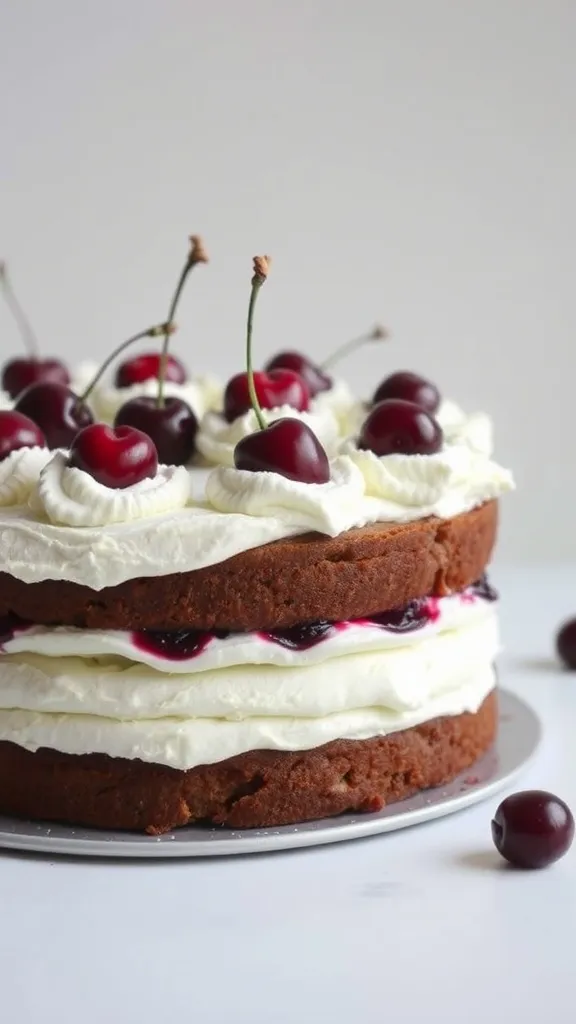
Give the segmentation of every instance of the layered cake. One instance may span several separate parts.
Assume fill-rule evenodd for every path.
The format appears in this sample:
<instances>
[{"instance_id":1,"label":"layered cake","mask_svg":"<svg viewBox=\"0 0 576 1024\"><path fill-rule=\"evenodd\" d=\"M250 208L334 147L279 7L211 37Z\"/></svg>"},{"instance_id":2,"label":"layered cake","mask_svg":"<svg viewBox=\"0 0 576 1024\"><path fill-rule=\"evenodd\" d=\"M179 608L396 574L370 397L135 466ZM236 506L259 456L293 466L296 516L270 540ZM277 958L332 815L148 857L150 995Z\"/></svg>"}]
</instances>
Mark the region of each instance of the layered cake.
<instances>
[{"instance_id":1,"label":"layered cake","mask_svg":"<svg viewBox=\"0 0 576 1024\"><path fill-rule=\"evenodd\" d=\"M512 488L512 478L492 459L490 431L463 415L444 432L424 403L393 397L376 402L358 431L327 452L303 416L288 416L270 425L261 408L262 379L252 375L249 355L247 384L254 411L253 431L242 436L229 459L202 476L201 498L195 468L160 464L151 438L132 427L86 426L65 449L49 450L20 413L0 412L0 813L114 829L134 829L156 834L195 822L250 828L294 823L351 811L376 811L419 790L445 783L475 762L494 741L497 721L495 659L498 652L497 601L486 575L497 534L498 499ZM268 265L256 262L252 299L265 278Z\"/></svg>"}]
</instances>

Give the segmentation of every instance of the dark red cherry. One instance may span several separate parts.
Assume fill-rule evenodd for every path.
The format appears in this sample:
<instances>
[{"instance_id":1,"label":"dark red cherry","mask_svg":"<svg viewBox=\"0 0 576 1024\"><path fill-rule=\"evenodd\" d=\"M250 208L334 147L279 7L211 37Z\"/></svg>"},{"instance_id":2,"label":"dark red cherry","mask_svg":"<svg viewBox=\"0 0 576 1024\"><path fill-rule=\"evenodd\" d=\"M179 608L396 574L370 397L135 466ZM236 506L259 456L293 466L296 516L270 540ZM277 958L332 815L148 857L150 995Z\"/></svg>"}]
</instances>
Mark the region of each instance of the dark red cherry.
<instances>
[{"instance_id":1,"label":"dark red cherry","mask_svg":"<svg viewBox=\"0 0 576 1024\"><path fill-rule=\"evenodd\" d=\"M556 643L558 654L565 667L576 672L576 619L573 618L564 623L557 634Z\"/></svg>"},{"instance_id":2,"label":"dark red cherry","mask_svg":"<svg viewBox=\"0 0 576 1024\"><path fill-rule=\"evenodd\" d=\"M279 353L269 360L265 367L266 373L279 369L288 369L298 374L305 382L312 398L319 393L332 387L333 381L331 377L324 373L320 367L299 351L287 350Z\"/></svg>"},{"instance_id":3,"label":"dark red cherry","mask_svg":"<svg viewBox=\"0 0 576 1024\"><path fill-rule=\"evenodd\" d=\"M430 413L435 413L439 407L441 400L440 392L433 383L414 373L407 371L399 371L385 378L378 387L372 400L373 405L388 399L400 399L414 403Z\"/></svg>"},{"instance_id":4,"label":"dark red cherry","mask_svg":"<svg viewBox=\"0 0 576 1024\"><path fill-rule=\"evenodd\" d=\"M330 468L327 454L316 436L306 424L294 418L287 417L275 421L265 429L258 430L239 441L234 450L234 460L236 468L253 472L269 472L276 473L294 481L311 484L323 484L330 480Z\"/></svg>"},{"instance_id":5,"label":"dark red cherry","mask_svg":"<svg viewBox=\"0 0 576 1024\"><path fill-rule=\"evenodd\" d=\"M78 432L93 422L93 417L87 405L80 400L76 394L64 385L50 382L42 382L29 386L18 398L15 409L31 419L38 425L45 435L47 446L52 449L57 448L68 448Z\"/></svg>"},{"instance_id":6,"label":"dark red cherry","mask_svg":"<svg viewBox=\"0 0 576 1024\"><path fill-rule=\"evenodd\" d=\"M264 409L271 409L287 405L301 412L309 409L310 394L307 385L299 375L291 370L279 369L268 373L254 372L254 382L256 393L260 406ZM236 375L228 382L224 395L224 416L229 423L243 415L252 408L248 385L248 374L244 372Z\"/></svg>"},{"instance_id":7,"label":"dark red cherry","mask_svg":"<svg viewBox=\"0 0 576 1024\"><path fill-rule=\"evenodd\" d=\"M158 457L156 449L150 437L141 431L127 426L112 428L104 424L98 423L84 428L75 437L70 448L69 465L84 471L100 483L109 488L121 489L129 487L146 478L155 477L158 466Z\"/></svg>"},{"instance_id":8,"label":"dark red cherry","mask_svg":"<svg viewBox=\"0 0 576 1024\"><path fill-rule=\"evenodd\" d=\"M378 457L392 454L421 455L430 455L440 451L443 441L443 433L437 421L419 406L414 403L398 399L391 399L380 402L372 409L364 423L358 441L359 448L373 451Z\"/></svg>"},{"instance_id":9,"label":"dark red cherry","mask_svg":"<svg viewBox=\"0 0 576 1024\"><path fill-rule=\"evenodd\" d=\"M18 412L11 410L2 410L0 414L0 462L14 451L26 447L45 447L46 443L44 435L37 425L28 417Z\"/></svg>"},{"instance_id":10,"label":"dark red cherry","mask_svg":"<svg viewBox=\"0 0 576 1024\"><path fill-rule=\"evenodd\" d=\"M2 387L14 400L26 388L35 383L44 382L58 383L67 386L70 382L70 375L62 362L56 359L35 359L27 357L13 359L4 364L2 371Z\"/></svg>"},{"instance_id":11,"label":"dark red cherry","mask_svg":"<svg viewBox=\"0 0 576 1024\"><path fill-rule=\"evenodd\" d=\"M531 790L516 793L506 798L499 806L492 822L492 837L498 852L514 866L532 869L546 867L562 857L570 848L574 835L574 818L568 806L559 798L545 791Z\"/></svg>"},{"instance_id":12,"label":"dark red cherry","mask_svg":"<svg viewBox=\"0 0 576 1024\"><path fill-rule=\"evenodd\" d=\"M177 397L166 397L163 407L158 407L156 398L151 396L141 396L132 399L124 404L117 413L114 422L114 426L130 426L142 431L150 437L156 447L160 464L168 465L184 465L189 462L195 450L195 440L198 428L198 421L193 411L187 403Z\"/></svg>"},{"instance_id":13,"label":"dark red cherry","mask_svg":"<svg viewBox=\"0 0 576 1024\"><path fill-rule=\"evenodd\" d=\"M143 353L121 363L118 368L115 377L115 385L119 388L124 388L153 379L158 379L160 369L161 353ZM169 353L166 366L165 380L179 384L184 383L187 379L187 373L182 363L175 357Z\"/></svg>"}]
</instances>

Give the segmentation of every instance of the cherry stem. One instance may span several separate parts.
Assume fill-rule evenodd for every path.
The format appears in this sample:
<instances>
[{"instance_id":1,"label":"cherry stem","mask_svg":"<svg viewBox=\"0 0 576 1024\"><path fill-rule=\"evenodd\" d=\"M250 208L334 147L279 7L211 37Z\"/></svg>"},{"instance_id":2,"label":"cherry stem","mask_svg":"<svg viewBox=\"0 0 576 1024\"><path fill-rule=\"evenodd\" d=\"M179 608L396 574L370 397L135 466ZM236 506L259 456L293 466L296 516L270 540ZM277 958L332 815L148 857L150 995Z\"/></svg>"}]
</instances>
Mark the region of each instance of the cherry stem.
<instances>
[{"instance_id":1,"label":"cherry stem","mask_svg":"<svg viewBox=\"0 0 576 1024\"><path fill-rule=\"evenodd\" d=\"M139 332L126 340L113 351L106 359L88 385L80 397L80 401L86 401L110 364L127 348L136 342L145 338L152 337L159 337L167 334L170 335L176 330L176 325L172 323L163 323Z\"/></svg>"},{"instance_id":2,"label":"cherry stem","mask_svg":"<svg viewBox=\"0 0 576 1024\"><path fill-rule=\"evenodd\" d=\"M2 290L4 298L16 322L26 349L34 361L39 359L39 347L36 335L24 311L15 294L9 278L6 264L2 262L0 265L0 286Z\"/></svg>"},{"instance_id":3,"label":"cherry stem","mask_svg":"<svg viewBox=\"0 0 576 1024\"><path fill-rule=\"evenodd\" d=\"M270 258L266 256L261 257L257 256L253 258L253 275L251 283L251 291L247 319L246 342L246 360L249 396L260 430L267 429L267 424L262 411L255 388L252 360L252 338L254 309L259 292L267 277L270 264Z\"/></svg>"},{"instance_id":4,"label":"cherry stem","mask_svg":"<svg viewBox=\"0 0 576 1024\"><path fill-rule=\"evenodd\" d=\"M181 272L171 303L166 323L170 325L173 321L185 283L191 270L199 263L208 263L208 258L202 241L199 236L190 236L190 250L185 264ZM158 378L158 387L157 404L158 408L164 408L164 389L168 360L168 353L170 330L166 330L164 337L160 359Z\"/></svg>"},{"instance_id":5,"label":"cherry stem","mask_svg":"<svg viewBox=\"0 0 576 1024\"><path fill-rule=\"evenodd\" d=\"M354 339L347 341L340 346L320 364L320 369L325 370L331 367L353 351L369 342L380 340L387 340L390 336L388 331L384 326L377 324L368 332Z\"/></svg>"}]
</instances>

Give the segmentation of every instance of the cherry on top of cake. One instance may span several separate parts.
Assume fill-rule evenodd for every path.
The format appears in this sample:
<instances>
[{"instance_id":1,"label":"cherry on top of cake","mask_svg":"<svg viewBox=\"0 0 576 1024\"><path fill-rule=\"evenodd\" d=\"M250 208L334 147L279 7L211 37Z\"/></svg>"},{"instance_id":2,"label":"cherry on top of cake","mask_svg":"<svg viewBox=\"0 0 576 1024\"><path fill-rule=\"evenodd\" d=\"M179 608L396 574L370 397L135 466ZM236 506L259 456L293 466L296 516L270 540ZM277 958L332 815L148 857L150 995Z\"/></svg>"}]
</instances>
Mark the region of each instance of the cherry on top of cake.
<instances>
[{"instance_id":1,"label":"cherry on top of cake","mask_svg":"<svg viewBox=\"0 0 576 1024\"><path fill-rule=\"evenodd\" d=\"M46 440L41 430L30 418L15 410L1 410L0 415L0 462L7 458L13 452L24 448L41 447L46 447Z\"/></svg>"},{"instance_id":2,"label":"cherry on top of cake","mask_svg":"<svg viewBox=\"0 0 576 1024\"><path fill-rule=\"evenodd\" d=\"M158 468L158 453L153 441L146 433L128 426L113 427L103 424L97 423L86 427L77 434L72 443L68 461L68 465L84 471L105 487L116 489L125 489L156 475Z\"/></svg>"},{"instance_id":3,"label":"cherry on top of cake","mask_svg":"<svg viewBox=\"0 0 576 1024\"><path fill-rule=\"evenodd\" d=\"M142 367L157 365L158 389L156 396L136 396L119 408L114 426L129 426L148 434L155 446L159 460L165 465L185 465L194 453L198 422L190 406L182 399L164 394L165 381L181 376L178 361L172 360L169 351L169 339L175 329L174 317L186 281L191 270L200 263L206 263L208 258L201 239L191 235L189 251L171 302L168 320L163 323L139 332L117 347L104 362L82 394L78 396L66 383L44 380L30 385L17 397L16 410L33 420L43 432L48 448L69 448L78 433L93 422L93 415L87 403L92 392L107 368L126 348L145 338L163 337L163 344L160 353L137 357L136 363L129 361L122 366L142 378ZM139 357L144 359L144 363L138 364Z\"/></svg>"},{"instance_id":4,"label":"cherry on top of cake","mask_svg":"<svg viewBox=\"0 0 576 1024\"><path fill-rule=\"evenodd\" d=\"M396 454L413 455L433 455L441 450L443 443L443 431L434 416L416 403L402 399L388 398L375 405L368 415L361 429L357 442L359 448L371 451L380 457Z\"/></svg>"},{"instance_id":5,"label":"cherry on top of cake","mask_svg":"<svg viewBox=\"0 0 576 1024\"><path fill-rule=\"evenodd\" d=\"M269 373L281 369L286 369L296 373L303 379L308 388L311 399L323 392L331 389L334 385L334 379L326 371L339 362L347 355L369 342L389 339L390 335L386 328L377 323L371 330L356 338L349 340L339 347L321 363L317 363L304 353L296 350L287 350L279 352L269 360L265 366L265 370Z\"/></svg>"},{"instance_id":6,"label":"cherry on top of cake","mask_svg":"<svg viewBox=\"0 0 576 1024\"><path fill-rule=\"evenodd\" d=\"M161 351L140 353L122 362L117 368L114 380L115 387L121 389L163 377L163 381L181 385L187 382L189 376L183 363L175 355L167 352L165 345ZM189 239L190 245L187 259L181 271L175 291L172 298L167 323L173 322L183 289L190 272L196 265L208 263L209 259L201 236L193 235Z\"/></svg>"},{"instance_id":7,"label":"cherry on top of cake","mask_svg":"<svg viewBox=\"0 0 576 1024\"><path fill-rule=\"evenodd\" d=\"M227 397L238 394L241 388L247 394L258 424L258 429L240 440L234 450L234 463L237 469L252 472L269 472L276 473L288 479L307 484L322 484L330 481L330 465L326 451L309 426L295 417L286 417L267 424L262 412L262 407L273 408L281 404L275 397L275 392L268 387L269 381L277 382L289 376L300 400L294 407L299 411L306 411L309 403L309 391L303 380L288 370L273 371L269 374L255 375L252 365L252 345L253 315L258 295L269 274L270 260L269 256L256 256L253 260L253 270L246 328L246 373L235 376L228 384L225 395L225 410Z\"/></svg>"},{"instance_id":8,"label":"cherry on top of cake","mask_svg":"<svg viewBox=\"0 0 576 1024\"><path fill-rule=\"evenodd\" d=\"M13 400L28 386L41 381L50 381L64 386L70 383L69 371L61 360L51 357L41 357L37 338L28 318L13 289L5 262L0 262L0 286L5 300L19 329L27 355L10 359L2 365L1 386Z\"/></svg>"},{"instance_id":9,"label":"cherry on top of cake","mask_svg":"<svg viewBox=\"0 0 576 1024\"><path fill-rule=\"evenodd\" d=\"M114 427L129 426L145 432L155 444L160 462L167 465L186 465L194 453L198 422L195 414L187 402L177 396L165 396L165 383L178 375L178 365L170 362L169 341L173 329L174 319L185 284L191 271L197 266L208 262L208 257L200 236L190 236L190 248L173 295L164 330L164 338L157 371L158 389L156 397L143 395L134 397L122 405L116 414L114 421Z\"/></svg>"}]
</instances>

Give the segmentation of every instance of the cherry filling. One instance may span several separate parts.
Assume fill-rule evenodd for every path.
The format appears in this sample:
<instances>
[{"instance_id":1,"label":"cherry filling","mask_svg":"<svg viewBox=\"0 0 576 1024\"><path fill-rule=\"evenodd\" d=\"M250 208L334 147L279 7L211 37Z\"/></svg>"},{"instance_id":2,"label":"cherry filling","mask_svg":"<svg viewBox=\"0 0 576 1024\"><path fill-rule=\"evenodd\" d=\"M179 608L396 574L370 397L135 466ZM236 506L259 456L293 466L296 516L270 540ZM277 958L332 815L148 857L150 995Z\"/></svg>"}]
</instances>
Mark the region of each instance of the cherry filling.
<instances>
[{"instance_id":1,"label":"cherry filling","mask_svg":"<svg viewBox=\"0 0 576 1024\"><path fill-rule=\"evenodd\" d=\"M4 645L15 638L18 633L25 631L33 625L32 623L19 618L16 614L11 613L6 616L0 617L0 651Z\"/></svg>"},{"instance_id":2,"label":"cherry filling","mask_svg":"<svg viewBox=\"0 0 576 1024\"><path fill-rule=\"evenodd\" d=\"M176 631L155 631L149 630L132 633L132 641L135 647L141 650L169 660L177 661L190 659L200 655L207 647L213 639L224 639L229 635L228 631L222 630L211 632L183 629Z\"/></svg>"},{"instance_id":3,"label":"cherry filling","mask_svg":"<svg viewBox=\"0 0 576 1024\"><path fill-rule=\"evenodd\" d=\"M424 627L427 623L438 619L439 615L436 600L428 598L414 599L402 608L391 610L371 616L363 621L380 626L388 631L395 633L402 633L416 630Z\"/></svg>"},{"instance_id":4,"label":"cherry filling","mask_svg":"<svg viewBox=\"0 0 576 1024\"><path fill-rule=\"evenodd\" d=\"M428 597L413 600L404 607L345 622L332 622L320 620L287 628L264 631L254 634L264 640L294 651L309 650L336 633L354 626L375 626L395 634L413 632L439 620L441 611L438 597ZM185 661L201 655L214 639L224 640L233 635L232 631L226 630L205 631L189 629L181 629L176 631L146 630L133 632L130 637L135 648L169 661ZM19 633L27 630L33 625L13 614L0 618L0 650ZM459 595L463 602L472 602L477 599L493 602L499 597L484 575Z\"/></svg>"},{"instance_id":5,"label":"cherry filling","mask_svg":"<svg viewBox=\"0 0 576 1024\"><path fill-rule=\"evenodd\" d=\"M297 625L293 627L260 633L260 637L292 650L306 650L311 648L326 639L329 634L339 627L323 619L312 623ZM338 624L341 629L343 624Z\"/></svg>"}]
</instances>

